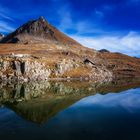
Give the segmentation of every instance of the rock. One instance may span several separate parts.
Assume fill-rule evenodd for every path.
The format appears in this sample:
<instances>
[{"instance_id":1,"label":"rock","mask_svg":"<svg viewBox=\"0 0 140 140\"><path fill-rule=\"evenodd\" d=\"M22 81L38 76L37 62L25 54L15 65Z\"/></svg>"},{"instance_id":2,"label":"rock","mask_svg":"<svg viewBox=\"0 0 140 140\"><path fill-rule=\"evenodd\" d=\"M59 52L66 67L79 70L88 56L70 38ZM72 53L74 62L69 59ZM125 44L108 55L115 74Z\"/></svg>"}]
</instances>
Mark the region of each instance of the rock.
<instances>
[{"instance_id":1,"label":"rock","mask_svg":"<svg viewBox=\"0 0 140 140\"><path fill-rule=\"evenodd\" d=\"M103 53L107 53L111 52L106 49L102 49L100 50L99 51L99 52Z\"/></svg>"},{"instance_id":2,"label":"rock","mask_svg":"<svg viewBox=\"0 0 140 140\"><path fill-rule=\"evenodd\" d=\"M13 68L15 69L16 73L17 76L22 74L21 69L21 62L19 61L13 61Z\"/></svg>"},{"instance_id":3,"label":"rock","mask_svg":"<svg viewBox=\"0 0 140 140\"><path fill-rule=\"evenodd\" d=\"M27 45L27 44L36 43L48 43L50 42L54 44L55 45L56 43L60 44L64 44L60 46L67 45L73 47L74 45L77 46L83 46L71 38L61 32L53 26L50 23L49 25L48 21L42 16L35 20L31 20L24 24L15 31L9 34L5 37L0 40L0 43L21 43Z\"/></svg>"},{"instance_id":4,"label":"rock","mask_svg":"<svg viewBox=\"0 0 140 140\"><path fill-rule=\"evenodd\" d=\"M15 56L15 54L13 58L13 54L10 56L4 56L0 57L0 80L3 81L13 81L11 82L20 81L26 82L31 81L44 81L53 78L57 79L57 78L61 79L65 79L65 80L73 78L83 79L81 78L82 76L84 80L86 76L88 80L91 79L96 79L103 80L106 78L111 78L112 76L111 72L103 66L100 66L100 68L97 64L96 68L92 62L93 61L87 61L90 62L86 64L86 65L82 63L80 65L79 61L78 61L71 59L62 59L61 61L59 60L52 68L52 65L48 65L45 60L46 58L42 61L42 58L37 59L31 56L26 55L23 57L17 57L22 55ZM83 69L86 69L86 73L84 72L83 74ZM70 71L70 75L69 73ZM83 75L84 73L84 77Z\"/></svg>"},{"instance_id":5,"label":"rock","mask_svg":"<svg viewBox=\"0 0 140 140\"><path fill-rule=\"evenodd\" d=\"M77 65L74 61L70 60L67 60L63 59L60 63L56 64L56 69L55 73L58 77L59 74L62 75L67 71L68 71L75 68L76 67L78 67L78 63Z\"/></svg>"}]
</instances>

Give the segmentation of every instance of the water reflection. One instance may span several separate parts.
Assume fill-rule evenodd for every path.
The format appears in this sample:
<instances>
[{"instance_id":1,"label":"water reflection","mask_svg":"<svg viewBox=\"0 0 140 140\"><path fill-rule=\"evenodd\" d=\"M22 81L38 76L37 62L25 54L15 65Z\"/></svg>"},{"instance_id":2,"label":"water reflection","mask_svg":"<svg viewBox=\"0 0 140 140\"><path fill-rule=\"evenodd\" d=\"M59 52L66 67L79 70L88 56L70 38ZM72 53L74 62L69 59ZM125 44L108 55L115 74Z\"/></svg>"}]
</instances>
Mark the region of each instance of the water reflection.
<instances>
[{"instance_id":1,"label":"water reflection","mask_svg":"<svg viewBox=\"0 0 140 140\"><path fill-rule=\"evenodd\" d=\"M55 82L19 84L12 84L6 83L1 84L0 91L0 102L1 106L0 111L0 138L5 140L10 139L19 140L32 139L36 140L40 139L55 140L61 139L59 140L83 140L87 139L102 140L102 139L113 140L123 139L128 140L140 140L140 133L139 135L140 128L140 87L140 79L122 79L114 81L107 83L94 83L90 81L88 82Z\"/></svg>"},{"instance_id":2,"label":"water reflection","mask_svg":"<svg viewBox=\"0 0 140 140\"><path fill-rule=\"evenodd\" d=\"M71 82L55 82L35 83L31 83L25 84L27 83L19 84L12 84L4 83L6 84L1 84L0 91L0 99L2 107L3 105L13 110L19 115L25 119L39 124L42 124L46 122L51 118L53 117L59 112L67 108L81 99L88 96L98 94L96 93L105 94L111 92L120 92L124 90L126 90L130 88L135 87L135 88L140 86L140 80L128 79L124 79L126 80L120 80L114 81L107 83L94 83L90 81L88 82L77 82L79 81ZM90 103L90 99L88 102Z\"/></svg>"}]
</instances>

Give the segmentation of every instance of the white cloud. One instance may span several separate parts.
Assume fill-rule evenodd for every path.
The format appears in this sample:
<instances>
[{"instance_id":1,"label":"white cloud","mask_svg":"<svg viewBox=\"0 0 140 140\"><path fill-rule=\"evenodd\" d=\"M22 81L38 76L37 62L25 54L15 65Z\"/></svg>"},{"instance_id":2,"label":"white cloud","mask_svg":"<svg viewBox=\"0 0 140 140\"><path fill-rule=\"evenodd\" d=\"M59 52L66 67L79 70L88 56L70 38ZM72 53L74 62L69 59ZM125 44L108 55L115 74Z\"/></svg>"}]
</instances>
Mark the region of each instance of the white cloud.
<instances>
[{"instance_id":1,"label":"white cloud","mask_svg":"<svg viewBox=\"0 0 140 140\"><path fill-rule=\"evenodd\" d=\"M88 47L97 49L98 50L103 49L107 49L113 52L118 52L126 54L132 56L140 56L140 34L134 32L130 32L126 35L122 36L117 35L119 36L102 36L94 38L95 37L79 36L74 36L76 35L70 36L82 44Z\"/></svg>"},{"instance_id":2,"label":"white cloud","mask_svg":"<svg viewBox=\"0 0 140 140\"><path fill-rule=\"evenodd\" d=\"M11 15L11 10L10 12L8 8L7 10L7 8L0 5L0 18L7 19L7 20L14 21L14 19L8 15ZM2 20L3 19L1 19L1 20Z\"/></svg>"},{"instance_id":3,"label":"white cloud","mask_svg":"<svg viewBox=\"0 0 140 140\"><path fill-rule=\"evenodd\" d=\"M71 27L73 27L73 23L74 24L72 20L71 13L69 9L70 9L68 5L66 5L61 8L60 9L58 12L59 17L60 19L60 23L59 28L63 30L63 31L70 28Z\"/></svg>"},{"instance_id":4,"label":"white cloud","mask_svg":"<svg viewBox=\"0 0 140 140\"><path fill-rule=\"evenodd\" d=\"M76 13L73 13L71 6L69 3L69 2L65 3L62 7L61 6L57 12L56 10L60 23L58 26L59 29L64 32L67 32L67 30L72 30L76 31L76 34L80 34L85 33L83 34L99 33L103 32L103 31L100 26L100 29L99 27L100 25L99 21L101 21L104 17L104 13L100 10L96 9L92 11L94 12L90 15L92 17L87 17L86 19L82 20L74 20L73 15ZM91 18L95 19L94 20L94 24L93 21L91 24Z\"/></svg>"},{"instance_id":5,"label":"white cloud","mask_svg":"<svg viewBox=\"0 0 140 140\"><path fill-rule=\"evenodd\" d=\"M103 9L95 9L92 15L93 18L94 16L94 20L91 24L90 17L89 17L85 20L74 21L73 18L71 8L69 3L67 2L68 3L61 8L60 8L58 13L60 20L60 25L57 27L61 30L66 33L68 33L67 30L71 29L75 31L75 34L70 36L85 46L92 48L94 48L98 50L103 49L107 49L113 52L118 52L126 54L132 56L139 56L140 58L140 34L139 34L135 32L130 32L127 34L122 36L122 33L118 32L116 34L118 35L114 35L114 33L114 32L107 31L104 27L102 20L104 17L104 13L109 12L110 12L116 8L114 5L105 5L101 8ZM104 36L99 36L95 37L96 33ZM135 1L140 1L140 0L132 0Z\"/></svg>"},{"instance_id":6,"label":"white cloud","mask_svg":"<svg viewBox=\"0 0 140 140\"><path fill-rule=\"evenodd\" d=\"M3 21L0 21L0 32L10 32L15 30L15 28L11 26L7 23Z\"/></svg>"}]
</instances>

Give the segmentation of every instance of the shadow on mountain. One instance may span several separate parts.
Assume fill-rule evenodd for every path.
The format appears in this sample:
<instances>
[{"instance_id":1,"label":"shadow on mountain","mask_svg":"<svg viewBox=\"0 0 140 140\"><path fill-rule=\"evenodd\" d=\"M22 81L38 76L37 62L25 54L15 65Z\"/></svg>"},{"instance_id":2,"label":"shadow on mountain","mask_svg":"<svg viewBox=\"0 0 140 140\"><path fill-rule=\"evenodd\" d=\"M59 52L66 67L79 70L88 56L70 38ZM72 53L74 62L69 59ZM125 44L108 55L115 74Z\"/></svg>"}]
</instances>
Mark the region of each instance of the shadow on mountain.
<instances>
[{"instance_id":1,"label":"shadow on mountain","mask_svg":"<svg viewBox=\"0 0 140 140\"><path fill-rule=\"evenodd\" d=\"M96 93L105 94L112 92L116 93L119 92L132 88L136 88L140 86L140 80L130 78L132 79L119 79L116 81L114 81L106 83L94 83L90 81L88 82L77 82L79 81L71 82L50 82L40 83L16 84L12 84L4 83L6 84L1 84L0 91L0 100L1 104L13 110L14 111L23 118L32 122L40 124L43 124L53 117L58 113L63 110L67 108L81 99L88 96L98 94Z\"/></svg>"}]
</instances>

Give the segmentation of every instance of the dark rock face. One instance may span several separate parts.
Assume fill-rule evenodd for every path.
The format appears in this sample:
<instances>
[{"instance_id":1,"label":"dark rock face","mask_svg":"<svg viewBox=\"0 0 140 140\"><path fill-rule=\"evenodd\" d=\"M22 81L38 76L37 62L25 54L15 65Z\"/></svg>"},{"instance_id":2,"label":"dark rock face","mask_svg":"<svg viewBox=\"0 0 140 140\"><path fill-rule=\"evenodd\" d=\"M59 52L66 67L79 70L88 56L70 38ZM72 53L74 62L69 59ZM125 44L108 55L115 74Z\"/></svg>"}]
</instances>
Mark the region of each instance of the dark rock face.
<instances>
[{"instance_id":1,"label":"dark rock face","mask_svg":"<svg viewBox=\"0 0 140 140\"><path fill-rule=\"evenodd\" d=\"M39 19L30 21L26 23L20 27L15 31L7 36L1 40L1 43L47 43L48 41L52 41L54 43L59 43L65 45L79 45L77 46L81 45L74 40L64 34L50 24L48 22L44 17L40 17Z\"/></svg>"},{"instance_id":2,"label":"dark rock face","mask_svg":"<svg viewBox=\"0 0 140 140\"><path fill-rule=\"evenodd\" d=\"M13 61L12 66L14 71L15 69L18 75L26 73L25 72L25 62L19 61Z\"/></svg>"},{"instance_id":3,"label":"dark rock face","mask_svg":"<svg viewBox=\"0 0 140 140\"><path fill-rule=\"evenodd\" d=\"M50 37L54 38L53 33L54 35L54 33L49 26L50 26L48 22L42 17L41 17L37 20L31 21L25 24L21 27L19 29L18 28L16 33L17 35L20 34L27 34L35 36L40 36L46 38L46 37Z\"/></svg>"},{"instance_id":4,"label":"dark rock face","mask_svg":"<svg viewBox=\"0 0 140 140\"><path fill-rule=\"evenodd\" d=\"M99 52L104 53L105 52L109 53L110 52L106 49L103 49L99 50Z\"/></svg>"},{"instance_id":5,"label":"dark rock face","mask_svg":"<svg viewBox=\"0 0 140 140\"><path fill-rule=\"evenodd\" d=\"M95 65L93 62L86 58L84 61L85 64L89 64L89 63L93 65Z\"/></svg>"}]
</instances>

